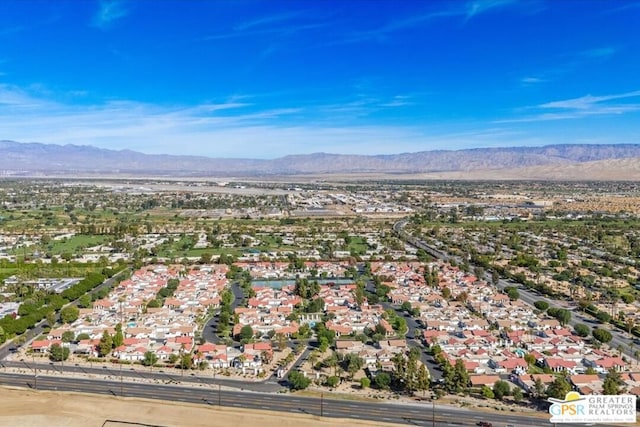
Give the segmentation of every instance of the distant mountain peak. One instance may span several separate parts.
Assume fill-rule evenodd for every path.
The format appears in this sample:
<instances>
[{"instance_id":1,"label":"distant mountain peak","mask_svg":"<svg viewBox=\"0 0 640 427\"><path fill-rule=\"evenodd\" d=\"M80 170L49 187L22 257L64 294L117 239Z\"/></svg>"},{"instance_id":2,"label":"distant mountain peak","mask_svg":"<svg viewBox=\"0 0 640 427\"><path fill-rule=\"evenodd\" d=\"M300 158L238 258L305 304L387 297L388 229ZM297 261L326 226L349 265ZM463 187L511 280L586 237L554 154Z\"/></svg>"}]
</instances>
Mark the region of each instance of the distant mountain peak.
<instances>
[{"instance_id":1,"label":"distant mountain peak","mask_svg":"<svg viewBox=\"0 0 640 427\"><path fill-rule=\"evenodd\" d=\"M90 145L23 143L3 139L0 143L0 170L4 175L25 174L65 175L72 174L95 174L106 175L119 174L163 176L244 176L312 174L389 173L414 174L440 172L467 172L485 170L497 171L510 169L511 173L519 168L548 167L606 160L640 158L640 144L560 144L535 147L498 147L457 150L437 150L385 155L350 155L320 152L309 154L294 154L271 160L215 158L199 156L155 155L145 154L127 149L115 150L94 147Z\"/></svg>"}]
</instances>

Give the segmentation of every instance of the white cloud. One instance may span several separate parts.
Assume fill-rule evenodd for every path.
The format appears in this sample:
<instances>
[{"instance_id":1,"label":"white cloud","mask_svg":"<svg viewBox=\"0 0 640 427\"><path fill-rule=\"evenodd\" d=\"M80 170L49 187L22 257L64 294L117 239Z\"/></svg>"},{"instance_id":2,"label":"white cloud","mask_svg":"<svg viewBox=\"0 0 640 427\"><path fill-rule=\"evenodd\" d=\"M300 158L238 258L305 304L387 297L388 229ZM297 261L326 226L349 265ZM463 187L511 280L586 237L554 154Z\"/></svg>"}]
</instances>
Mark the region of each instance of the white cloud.
<instances>
[{"instance_id":1,"label":"white cloud","mask_svg":"<svg viewBox=\"0 0 640 427\"><path fill-rule=\"evenodd\" d=\"M495 121L499 123L530 122L556 120L575 119L587 117L609 115L617 115L640 111L640 103L611 103L611 101L640 97L640 90L618 94L599 96L586 95L581 97L544 103L536 106L523 108L521 111L535 111L535 113L527 116L516 118Z\"/></svg>"},{"instance_id":2,"label":"white cloud","mask_svg":"<svg viewBox=\"0 0 640 427\"><path fill-rule=\"evenodd\" d=\"M467 21L480 14L491 10L501 8L513 4L515 0L478 0L467 3L465 18Z\"/></svg>"},{"instance_id":3,"label":"white cloud","mask_svg":"<svg viewBox=\"0 0 640 427\"><path fill-rule=\"evenodd\" d=\"M291 154L321 152L352 154L389 154L437 149L455 149L488 146L511 146L563 142L552 136L542 140L533 132L475 123L408 125L363 124L369 121L356 119L378 109L401 106L414 97L401 95L385 99L363 98L340 104L302 107L294 105L277 108L260 108L256 96L233 96L222 102L209 102L193 106L164 106L125 100L118 100L89 106L50 101L46 91L34 92L34 88L25 89L0 84L0 138L26 142L86 145L112 149L129 149L150 153L201 155L217 157L273 158ZM550 102L536 106L537 117L519 121L555 120L589 114L619 114L640 108L637 104L619 102L640 95L640 90L617 95L593 96ZM69 98L55 94L59 100Z\"/></svg>"},{"instance_id":4,"label":"white cloud","mask_svg":"<svg viewBox=\"0 0 640 427\"><path fill-rule=\"evenodd\" d=\"M99 0L99 8L93 18L92 23L95 27L102 29L108 29L114 22L127 16L129 12L124 6L123 2L119 0Z\"/></svg>"},{"instance_id":5,"label":"white cloud","mask_svg":"<svg viewBox=\"0 0 640 427\"><path fill-rule=\"evenodd\" d=\"M268 26L277 23L290 20L300 15L300 12L287 12L283 13L265 16L248 21L243 22L235 26L234 30L238 31L242 31L256 27Z\"/></svg>"},{"instance_id":6,"label":"white cloud","mask_svg":"<svg viewBox=\"0 0 640 427\"><path fill-rule=\"evenodd\" d=\"M532 76L528 76L521 79L521 83L525 84L526 85L533 85L545 82L546 80L541 78Z\"/></svg>"},{"instance_id":7,"label":"white cloud","mask_svg":"<svg viewBox=\"0 0 640 427\"><path fill-rule=\"evenodd\" d=\"M595 110L607 108L600 105L604 102L612 100L636 97L640 97L640 90L620 94L600 96L587 95L582 97L546 103L539 106L541 108L569 109L586 110Z\"/></svg>"},{"instance_id":8,"label":"white cloud","mask_svg":"<svg viewBox=\"0 0 640 427\"><path fill-rule=\"evenodd\" d=\"M459 17L463 17L465 23L478 15L501 9L510 6L522 6L526 3L519 3L515 0L477 0L465 2L453 2L451 7L419 14L416 14L406 18L392 20L381 26L372 30L364 31L357 31L339 39L325 42L318 45L324 47L371 41L385 41L394 33L404 30L418 27L432 21L444 18Z\"/></svg>"},{"instance_id":9,"label":"white cloud","mask_svg":"<svg viewBox=\"0 0 640 427\"><path fill-rule=\"evenodd\" d=\"M332 112L327 108L339 109L340 105L302 108L296 107L258 109L257 105L240 101L251 96L232 97L226 102L214 102L193 106L162 106L125 100L113 101L97 105L83 106L50 101L41 93L36 94L11 86L0 86L0 138L26 142L86 145L112 149L129 149L150 153L205 155L218 157L272 158L290 154L320 152L352 154L390 154L442 148L452 148L494 144L498 141L513 141L513 135L504 130L496 129L450 133L445 129L390 125L356 125L344 118L344 111ZM352 117L359 108L369 108L370 103L379 101L366 99L341 105L353 109L348 115ZM303 122L294 118L308 113L325 117L322 121L307 120ZM394 107L407 102L407 96L399 95L386 102Z\"/></svg>"}]
</instances>

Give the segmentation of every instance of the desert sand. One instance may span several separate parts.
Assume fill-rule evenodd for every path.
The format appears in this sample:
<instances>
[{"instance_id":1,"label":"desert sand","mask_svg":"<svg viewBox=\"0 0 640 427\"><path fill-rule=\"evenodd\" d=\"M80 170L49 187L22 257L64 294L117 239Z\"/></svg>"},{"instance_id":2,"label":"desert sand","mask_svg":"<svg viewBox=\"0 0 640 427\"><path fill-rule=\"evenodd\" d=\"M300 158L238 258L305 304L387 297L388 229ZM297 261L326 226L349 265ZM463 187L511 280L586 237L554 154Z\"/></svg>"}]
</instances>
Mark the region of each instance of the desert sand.
<instances>
[{"instance_id":1,"label":"desert sand","mask_svg":"<svg viewBox=\"0 0 640 427\"><path fill-rule=\"evenodd\" d=\"M385 424L348 419L322 418L297 414L253 410L210 407L200 405L141 399L90 395L68 392L34 391L7 387L3 389L3 396L0 400L0 426L25 427L117 427L126 426L133 427L142 425L164 427L232 426L289 427L372 426L380 426Z\"/></svg>"}]
</instances>

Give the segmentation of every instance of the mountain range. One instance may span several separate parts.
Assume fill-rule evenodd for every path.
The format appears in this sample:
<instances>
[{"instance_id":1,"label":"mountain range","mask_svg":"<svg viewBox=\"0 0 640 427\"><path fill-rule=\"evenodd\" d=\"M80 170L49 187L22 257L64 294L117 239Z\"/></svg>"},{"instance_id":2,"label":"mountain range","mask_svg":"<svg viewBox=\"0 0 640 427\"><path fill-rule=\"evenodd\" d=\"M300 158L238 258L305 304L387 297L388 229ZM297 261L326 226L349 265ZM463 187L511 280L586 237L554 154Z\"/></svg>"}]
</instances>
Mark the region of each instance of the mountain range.
<instances>
[{"instance_id":1,"label":"mountain range","mask_svg":"<svg viewBox=\"0 0 640 427\"><path fill-rule=\"evenodd\" d=\"M5 176L30 176L35 175L58 176L82 176L95 175L108 176L243 177L286 175L370 174L423 174L427 177L450 179L615 179L640 180L640 144L608 144L604 145L568 144L526 147L479 148L459 150L438 150L386 155L351 155L320 153L286 156L274 159L209 158L210 157L146 154L129 150L110 150L89 146L24 143L0 140L0 172ZM611 177L609 163L616 168L615 177Z\"/></svg>"}]
</instances>

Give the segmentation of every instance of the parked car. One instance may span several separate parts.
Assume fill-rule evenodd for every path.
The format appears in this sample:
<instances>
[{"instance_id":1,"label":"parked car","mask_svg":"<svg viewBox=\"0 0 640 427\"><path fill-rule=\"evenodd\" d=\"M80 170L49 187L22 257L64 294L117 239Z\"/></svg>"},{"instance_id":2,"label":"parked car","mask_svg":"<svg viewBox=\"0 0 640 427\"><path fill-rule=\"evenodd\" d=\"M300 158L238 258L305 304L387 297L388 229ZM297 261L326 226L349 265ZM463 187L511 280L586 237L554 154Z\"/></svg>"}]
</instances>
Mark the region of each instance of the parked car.
<instances>
[{"instance_id":1,"label":"parked car","mask_svg":"<svg viewBox=\"0 0 640 427\"><path fill-rule=\"evenodd\" d=\"M492 427L492 423L487 422L483 421L480 421L476 424L480 427Z\"/></svg>"}]
</instances>

